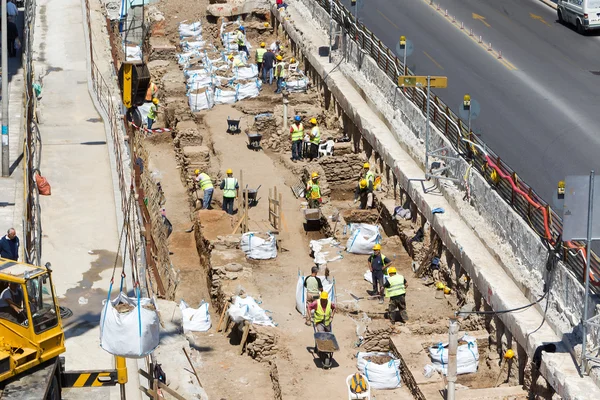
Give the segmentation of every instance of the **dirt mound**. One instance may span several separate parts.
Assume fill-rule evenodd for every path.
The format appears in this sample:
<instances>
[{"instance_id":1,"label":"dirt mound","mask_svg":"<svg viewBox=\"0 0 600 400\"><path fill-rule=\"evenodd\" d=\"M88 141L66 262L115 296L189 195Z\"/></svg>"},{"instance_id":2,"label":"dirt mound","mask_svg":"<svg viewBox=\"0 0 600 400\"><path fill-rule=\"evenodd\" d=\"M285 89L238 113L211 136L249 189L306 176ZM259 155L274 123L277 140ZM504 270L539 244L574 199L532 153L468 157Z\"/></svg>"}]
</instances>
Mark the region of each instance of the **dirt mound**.
<instances>
[{"instance_id":1,"label":"dirt mound","mask_svg":"<svg viewBox=\"0 0 600 400\"><path fill-rule=\"evenodd\" d=\"M204 237L209 240L213 240L222 235L230 235L233 229L231 217L228 214L221 210L212 209L214 210L198 210L196 216L202 227L202 232Z\"/></svg>"}]
</instances>

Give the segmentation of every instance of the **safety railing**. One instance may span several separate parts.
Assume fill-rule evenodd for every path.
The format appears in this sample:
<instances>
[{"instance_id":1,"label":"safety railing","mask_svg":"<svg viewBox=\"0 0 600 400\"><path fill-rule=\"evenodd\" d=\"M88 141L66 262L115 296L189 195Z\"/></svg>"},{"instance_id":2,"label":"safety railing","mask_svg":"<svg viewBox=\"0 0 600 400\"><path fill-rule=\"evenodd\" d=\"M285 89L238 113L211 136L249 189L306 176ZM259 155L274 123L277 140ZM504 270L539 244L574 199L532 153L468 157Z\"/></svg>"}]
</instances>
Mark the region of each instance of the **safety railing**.
<instances>
[{"instance_id":1,"label":"safety railing","mask_svg":"<svg viewBox=\"0 0 600 400\"><path fill-rule=\"evenodd\" d=\"M513 170L475 134L468 129L468 124L461 120L432 90L431 95L430 120L436 127L450 142L458 154L463 156L469 154L474 168L478 170L503 199L532 229L543 240L552 243L560 238L562 231L562 219L532 188L519 178L517 173ZM375 61L380 69L395 83L405 68L400 59L387 47L363 24L355 20L354 15L337 0L314 0L328 13L332 14L332 19L346 30L349 37L368 55ZM585 258L581 250L585 244L577 242L569 242L569 248L563 248L562 256L565 263L582 281L585 275ZM426 89L414 88L406 88L406 97L425 114L427 93ZM591 281L595 286L600 285L600 259L594 254L590 265ZM471 147L461 139L467 139L486 149L489 154L487 157L479 151L473 152ZM406 75L413 75L412 71L406 68ZM333 13L330 13L330 2L333 6ZM599 288L594 288L595 293L600 294Z\"/></svg>"}]
</instances>

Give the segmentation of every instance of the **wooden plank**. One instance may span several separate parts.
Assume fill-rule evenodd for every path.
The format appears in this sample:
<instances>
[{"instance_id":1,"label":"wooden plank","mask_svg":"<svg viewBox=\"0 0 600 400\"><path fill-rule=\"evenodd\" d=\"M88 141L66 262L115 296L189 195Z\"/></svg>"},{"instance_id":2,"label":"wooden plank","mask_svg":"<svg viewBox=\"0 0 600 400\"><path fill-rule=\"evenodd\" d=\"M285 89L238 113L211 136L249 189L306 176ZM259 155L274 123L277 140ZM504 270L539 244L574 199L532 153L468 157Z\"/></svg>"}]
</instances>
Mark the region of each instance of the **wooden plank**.
<instances>
[{"instance_id":1,"label":"wooden plank","mask_svg":"<svg viewBox=\"0 0 600 400\"><path fill-rule=\"evenodd\" d=\"M158 382L158 387L162 390L163 390L170 395L174 397L178 400L187 400L187 399L180 395L172 389L170 388L160 381L156 381Z\"/></svg>"},{"instance_id":2,"label":"wooden plank","mask_svg":"<svg viewBox=\"0 0 600 400\"><path fill-rule=\"evenodd\" d=\"M240 227L244 219L240 215L240 217L234 228L232 232L232 234L235 234L236 232ZM244 233L243 231L242 233Z\"/></svg>"},{"instance_id":3,"label":"wooden plank","mask_svg":"<svg viewBox=\"0 0 600 400\"><path fill-rule=\"evenodd\" d=\"M247 339L249 332L250 324L246 321L244 321L245 326L244 328L242 337L241 342L239 348L239 353L240 355L243 354L245 344L246 344Z\"/></svg>"},{"instance_id":4,"label":"wooden plank","mask_svg":"<svg viewBox=\"0 0 600 400\"><path fill-rule=\"evenodd\" d=\"M277 205L278 210L277 211L277 230L280 231L282 230L281 219L281 211L282 197L282 193L279 193L279 199Z\"/></svg>"}]
</instances>

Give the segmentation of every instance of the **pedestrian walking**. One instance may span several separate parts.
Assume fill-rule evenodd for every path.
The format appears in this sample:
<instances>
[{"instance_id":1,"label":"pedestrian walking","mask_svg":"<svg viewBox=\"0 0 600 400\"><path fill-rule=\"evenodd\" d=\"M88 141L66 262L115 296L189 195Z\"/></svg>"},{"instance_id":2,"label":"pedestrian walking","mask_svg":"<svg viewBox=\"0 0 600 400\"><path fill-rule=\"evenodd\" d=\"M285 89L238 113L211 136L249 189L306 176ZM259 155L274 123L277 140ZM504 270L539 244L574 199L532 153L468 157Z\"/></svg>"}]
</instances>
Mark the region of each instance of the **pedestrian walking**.
<instances>
[{"instance_id":1,"label":"pedestrian walking","mask_svg":"<svg viewBox=\"0 0 600 400\"><path fill-rule=\"evenodd\" d=\"M209 175L203 172L198 169L194 171L196 176L195 180L203 191L203 202L202 209L209 209L213 194L214 188L212 181Z\"/></svg>"},{"instance_id":2,"label":"pedestrian walking","mask_svg":"<svg viewBox=\"0 0 600 400\"><path fill-rule=\"evenodd\" d=\"M371 270L373 285L373 291L372 295L380 295L380 304L383 304L383 299L381 295L384 289L384 272L391 264L393 262L381 253L381 245L376 243L373 247L374 253L368 259L368 265L370 272Z\"/></svg>"},{"instance_id":3,"label":"pedestrian walking","mask_svg":"<svg viewBox=\"0 0 600 400\"><path fill-rule=\"evenodd\" d=\"M223 210L227 212L228 214L233 215L233 210L235 198L237 197L239 189L239 185L237 179L233 177L233 173L231 169L226 170L227 177L220 183L220 189L223 190Z\"/></svg>"},{"instance_id":4,"label":"pedestrian walking","mask_svg":"<svg viewBox=\"0 0 600 400\"><path fill-rule=\"evenodd\" d=\"M7 13L7 18L8 22L17 22L18 13L18 9L16 5L13 0L9 0L7 3L6 7Z\"/></svg>"},{"instance_id":5,"label":"pedestrian walking","mask_svg":"<svg viewBox=\"0 0 600 400\"><path fill-rule=\"evenodd\" d=\"M5 236L0 239L0 258L4 258L9 260L18 261L19 249L20 241L16 234L16 230L14 228L10 228Z\"/></svg>"},{"instance_id":6,"label":"pedestrian walking","mask_svg":"<svg viewBox=\"0 0 600 400\"><path fill-rule=\"evenodd\" d=\"M323 290L320 294L320 299L312 302L309 306L309 314L311 311L315 311L314 316L314 320L315 328L317 332L331 332L331 325L333 318L335 314L335 306L328 297L328 293Z\"/></svg>"}]
</instances>

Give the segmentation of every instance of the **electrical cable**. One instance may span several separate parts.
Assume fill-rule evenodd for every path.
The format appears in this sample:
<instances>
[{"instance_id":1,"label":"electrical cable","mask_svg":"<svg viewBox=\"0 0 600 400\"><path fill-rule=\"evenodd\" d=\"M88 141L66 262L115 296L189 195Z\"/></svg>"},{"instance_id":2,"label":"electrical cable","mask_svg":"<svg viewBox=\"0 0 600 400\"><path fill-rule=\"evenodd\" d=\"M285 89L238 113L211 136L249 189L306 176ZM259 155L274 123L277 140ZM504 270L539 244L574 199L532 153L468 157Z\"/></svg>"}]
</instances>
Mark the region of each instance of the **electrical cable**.
<instances>
[{"instance_id":1,"label":"electrical cable","mask_svg":"<svg viewBox=\"0 0 600 400\"><path fill-rule=\"evenodd\" d=\"M510 313L527 309L537 304L543 300L547 296L547 291L536 301L526 305L511 309L495 311L459 311L455 314L465 315L467 314L486 315L498 315Z\"/></svg>"}]
</instances>

